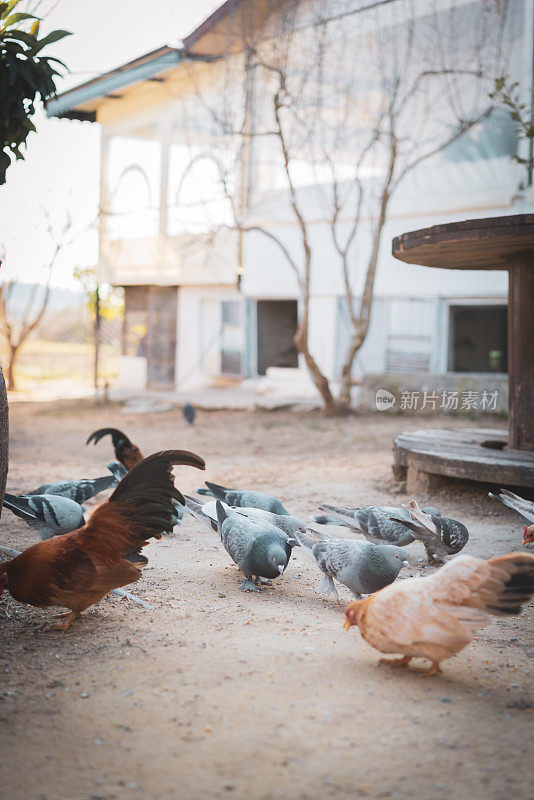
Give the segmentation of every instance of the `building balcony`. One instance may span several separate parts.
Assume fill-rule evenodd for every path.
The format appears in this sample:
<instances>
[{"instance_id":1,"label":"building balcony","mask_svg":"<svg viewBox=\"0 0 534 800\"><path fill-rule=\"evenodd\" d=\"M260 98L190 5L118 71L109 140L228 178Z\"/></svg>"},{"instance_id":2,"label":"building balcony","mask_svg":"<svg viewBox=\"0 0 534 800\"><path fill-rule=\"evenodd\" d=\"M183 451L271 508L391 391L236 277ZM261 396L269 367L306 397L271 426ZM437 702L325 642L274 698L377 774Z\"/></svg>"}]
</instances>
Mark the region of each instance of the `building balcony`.
<instances>
[{"instance_id":1,"label":"building balcony","mask_svg":"<svg viewBox=\"0 0 534 800\"><path fill-rule=\"evenodd\" d=\"M99 270L101 280L120 286L137 285L178 285L235 284L238 266L238 233L232 230L222 229L214 233L204 234L182 234L174 236L157 236L122 238L105 238L102 242Z\"/></svg>"}]
</instances>

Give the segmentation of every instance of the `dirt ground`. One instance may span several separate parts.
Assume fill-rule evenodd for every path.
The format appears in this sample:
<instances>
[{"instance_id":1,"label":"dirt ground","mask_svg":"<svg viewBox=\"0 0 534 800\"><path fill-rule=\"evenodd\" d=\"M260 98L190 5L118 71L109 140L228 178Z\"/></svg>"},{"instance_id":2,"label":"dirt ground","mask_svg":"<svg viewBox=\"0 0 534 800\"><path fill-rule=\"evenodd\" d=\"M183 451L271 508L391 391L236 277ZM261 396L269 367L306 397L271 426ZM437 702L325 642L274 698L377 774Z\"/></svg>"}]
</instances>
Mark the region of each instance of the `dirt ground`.
<instances>
[{"instance_id":1,"label":"dirt ground","mask_svg":"<svg viewBox=\"0 0 534 800\"><path fill-rule=\"evenodd\" d=\"M175 533L146 548L151 562L133 591L154 605L151 611L111 596L83 614L67 635L38 628L54 612L27 608L4 596L0 604L0 799L5 800L197 800L324 800L331 798L406 798L472 800L534 800L532 766L534 671L533 604L520 619L495 619L472 645L444 665L444 674L432 680L377 664L379 655L361 640L357 630L343 631L343 611L350 594L341 586L341 603L323 601L314 591L322 576L297 548L286 574L270 589L247 595L238 589L238 574L215 536L188 517ZM386 414L327 421L318 414L200 412L194 429L183 427L178 411L143 416L71 402L62 404L12 404L12 437L8 489L17 492L53 479L101 475L112 456L110 440L86 448L85 439L96 427L122 427L146 454L169 447L190 448L206 458L207 472L177 467L177 486L191 492L207 478L228 486L263 489L277 495L292 512L309 519L319 503L398 504L408 499L393 482L390 469L392 436L401 430L435 426L462 427L473 422L440 418L408 420ZM519 548L522 530L521 519L488 498L482 488L452 486L437 496L417 498L468 524L471 538L465 551L485 558ZM36 540L30 529L5 510L0 531L0 542L20 550ZM412 575L426 571L418 562L423 548L415 542L407 548L413 561Z\"/></svg>"}]
</instances>

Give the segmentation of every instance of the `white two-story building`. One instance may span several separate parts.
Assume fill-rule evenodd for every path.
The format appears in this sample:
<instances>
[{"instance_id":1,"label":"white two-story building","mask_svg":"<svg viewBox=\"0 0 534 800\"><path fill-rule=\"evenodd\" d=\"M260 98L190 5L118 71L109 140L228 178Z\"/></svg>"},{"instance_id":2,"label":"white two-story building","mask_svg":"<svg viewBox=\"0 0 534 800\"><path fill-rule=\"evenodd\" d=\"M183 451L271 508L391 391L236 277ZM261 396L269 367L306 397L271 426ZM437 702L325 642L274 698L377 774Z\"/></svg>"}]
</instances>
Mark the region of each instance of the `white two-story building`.
<instances>
[{"instance_id":1,"label":"white two-story building","mask_svg":"<svg viewBox=\"0 0 534 800\"><path fill-rule=\"evenodd\" d=\"M334 381L339 376L350 327L343 278L332 241L331 216L323 201L331 189L325 172L317 169L318 132L302 142L302 164L294 168L294 204L275 150L281 143L266 128L264 108L271 97L260 78L250 84L246 59L265 41L271 52L288 45L287 30L276 26L288 7L280 0L227 1L177 48L163 47L64 93L48 103L48 114L102 126L99 279L125 288L125 322L120 381L131 388L175 388L184 392L222 376L248 378L265 375L269 367L284 368L294 390L299 375L309 384L306 368L292 341L302 305L295 275L279 244L298 261L303 240L294 205L302 211L311 248L310 347L324 373ZM471 377L486 375L504 379L507 369L507 273L428 269L403 264L391 257L391 239L402 232L450 221L534 211L534 195L524 169L512 159L520 147L510 118L503 112L484 117L463 136L409 173L390 201L380 243L370 329L352 367L355 381L374 374L440 376L465 386ZM331 17L323 24L329 55L325 70L357 71L355 56L348 56L347 35L375 37L382 23L391 37L394 26L411 22L390 16L377 22L376 5L390 8L406 0L370 4L338 1L329 5ZM509 75L527 85L532 73L532 0L509 2L501 46ZM366 259L375 224L371 207L361 212L357 243L347 256L356 305L363 289ZM444 0L414 0L411 7L414 19L446 19L452 5ZM486 0L456 2L468 22L483 8L488 27L498 24L501 5ZM309 47L312 2L295 2L292 23ZM337 221L341 238L349 235L354 218L349 202ZM359 177L365 188L380 180L380 160ZM348 139L341 149L340 161L350 166L351 152ZM244 110L220 119L232 102ZM372 71L367 64L359 82L372 81ZM349 180L341 177L339 191L351 192ZM318 94L338 79L323 78ZM242 117L242 129L230 130ZM474 46L466 33L465 49ZM496 43L489 35L488 54ZM300 67L291 65L293 81ZM230 143L226 152L221 129Z\"/></svg>"}]
</instances>

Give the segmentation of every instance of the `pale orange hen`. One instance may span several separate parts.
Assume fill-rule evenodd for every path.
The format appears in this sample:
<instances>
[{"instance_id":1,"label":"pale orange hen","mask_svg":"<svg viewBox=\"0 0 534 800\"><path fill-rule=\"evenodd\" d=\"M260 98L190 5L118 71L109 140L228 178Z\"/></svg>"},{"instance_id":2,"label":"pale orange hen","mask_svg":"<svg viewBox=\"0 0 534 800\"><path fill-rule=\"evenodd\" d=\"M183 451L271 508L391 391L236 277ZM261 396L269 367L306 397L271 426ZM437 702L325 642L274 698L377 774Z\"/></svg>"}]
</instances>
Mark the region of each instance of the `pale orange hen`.
<instances>
[{"instance_id":1,"label":"pale orange hen","mask_svg":"<svg viewBox=\"0 0 534 800\"><path fill-rule=\"evenodd\" d=\"M351 602L345 610L345 628L357 625L363 638L380 652L403 655L400 659L382 660L395 666L405 666L415 657L428 658L433 662L431 668L422 674L433 675L440 671L440 663L460 651L471 641L478 630L487 624L489 615L517 615L534 594L534 554L515 552L485 561L471 556L459 556L430 576L410 579L394 583L363 600Z\"/></svg>"}]
</instances>

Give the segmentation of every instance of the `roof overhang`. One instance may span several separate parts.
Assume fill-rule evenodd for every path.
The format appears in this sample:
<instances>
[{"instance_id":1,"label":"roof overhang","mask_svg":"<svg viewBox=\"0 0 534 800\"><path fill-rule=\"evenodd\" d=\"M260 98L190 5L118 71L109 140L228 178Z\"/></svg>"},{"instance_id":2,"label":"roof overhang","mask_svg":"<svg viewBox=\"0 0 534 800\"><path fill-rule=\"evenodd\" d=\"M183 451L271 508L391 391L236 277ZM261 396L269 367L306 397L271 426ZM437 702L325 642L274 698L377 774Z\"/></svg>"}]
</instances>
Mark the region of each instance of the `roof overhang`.
<instances>
[{"instance_id":1,"label":"roof overhang","mask_svg":"<svg viewBox=\"0 0 534 800\"><path fill-rule=\"evenodd\" d=\"M285 4L288 0L227 0L188 36L183 39L183 45L188 54L200 56L223 57L230 54L240 52L248 42L253 42L271 14Z\"/></svg>"},{"instance_id":2,"label":"roof overhang","mask_svg":"<svg viewBox=\"0 0 534 800\"><path fill-rule=\"evenodd\" d=\"M165 46L150 52L47 100L44 107L48 116L96 122L99 101L121 97L120 91L142 82L162 80L162 74L174 68L183 61L211 61L242 51L247 44L256 38L270 15L284 4L287 0L227 0L220 7L183 41L183 47L177 48Z\"/></svg>"},{"instance_id":3,"label":"roof overhang","mask_svg":"<svg viewBox=\"0 0 534 800\"><path fill-rule=\"evenodd\" d=\"M117 91L145 81L157 80L165 72L172 69L187 57L184 49L164 46L92 79L60 94L46 101L45 105L47 116L90 121L96 121L97 101L106 98L118 97Z\"/></svg>"}]
</instances>

